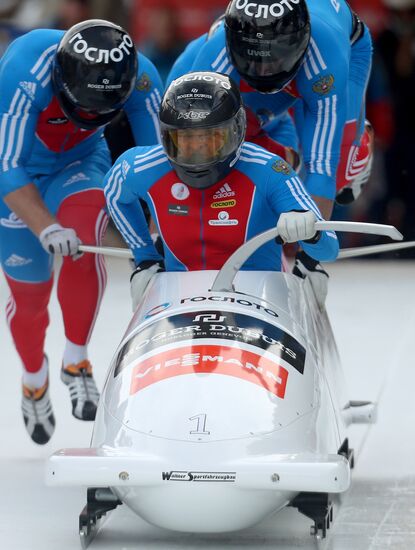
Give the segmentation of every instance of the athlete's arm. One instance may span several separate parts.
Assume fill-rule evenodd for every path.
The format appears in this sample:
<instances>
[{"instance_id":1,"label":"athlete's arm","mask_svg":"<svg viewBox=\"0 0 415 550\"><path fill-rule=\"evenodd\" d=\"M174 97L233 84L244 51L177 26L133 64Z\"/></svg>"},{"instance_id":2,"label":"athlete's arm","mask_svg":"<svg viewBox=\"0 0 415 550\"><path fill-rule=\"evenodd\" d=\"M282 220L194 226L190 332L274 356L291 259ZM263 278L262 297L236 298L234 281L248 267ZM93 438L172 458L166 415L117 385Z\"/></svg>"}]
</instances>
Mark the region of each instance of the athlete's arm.
<instances>
[{"instance_id":1,"label":"athlete's arm","mask_svg":"<svg viewBox=\"0 0 415 550\"><path fill-rule=\"evenodd\" d=\"M26 223L29 228L37 235L46 227L57 222L56 218L50 213L26 170L26 165L31 153L35 137L36 126L44 97L46 93L46 88L43 84L47 74L44 70L42 64L35 64L28 54L33 48L33 39L37 40L40 35L38 31L24 36L13 42L0 62L0 118L1 122L0 143L0 196L11 210ZM48 62L46 55L44 63ZM33 64L35 71L31 70Z\"/></svg>"},{"instance_id":2,"label":"athlete's arm","mask_svg":"<svg viewBox=\"0 0 415 550\"><path fill-rule=\"evenodd\" d=\"M158 114L163 92L163 85L159 74L153 63L143 55L138 53L138 72L136 86L126 103L124 109L129 121L134 137L136 145L141 146L156 144L160 142L160 138Z\"/></svg>"},{"instance_id":3,"label":"athlete's arm","mask_svg":"<svg viewBox=\"0 0 415 550\"><path fill-rule=\"evenodd\" d=\"M117 228L132 252L137 265L144 260L162 260L153 243L139 199L144 197L147 182L143 181L143 177L135 174L134 169L134 161L136 154L140 152L151 154L152 147L137 147L129 150L119 157L104 179L104 191L109 212Z\"/></svg>"},{"instance_id":4,"label":"athlete's arm","mask_svg":"<svg viewBox=\"0 0 415 550\"><path fill-rule=\"evenodd\" d=\"M310 43L308 54L297 78L297 86L300 94L303 99L303 117L302 128L299 129L304 161L307 175L305 181L306 188L319 205L325 217L330 218L331 211L336 189L336 172L340 157L340 149L343 131L346 120L347 100L347 88L349 65L349 45L344 43L344 36L334 33L332 29L320 22L320 26L316 31L316 36L323 36L319 43L312 37Z\"/></svg>"},{"instance_id":5,"label":"athlete's arm","mask_svg":"<svg viewBox=\"0 0 415 550\"><path fill-rule=\"evenodd\" d=\"M272 209L278 218L283 213L293 211L303 212L311 210L319 221L323 219L317 206L305 189L303 184L300 178L296 172L290 168L288 164L276 155L274 160L269 162L266 167L267 173L266 196ZM336 259L338 253L339 247L338 241L335 233L331 231L322 231L317 241L313 242L300 241L300 244L308 255L318 261L332 261Z\"/></svg>"},{"instance_id":6,"label":"athlete's arm","mask_svg":"<svg viewBox=\"0 0 415 550\"><path fill-rule=\"evenodd\" d=\"M297 151L299 147L297 132L292 118L287 111L281 115L277 115L270 123L266 124L263 128L270 138L286 147L289 147Z\"/></svg>"},{"instance_id":7,"label":"athlete's arm","mask_svg":"<svg viewBox=\"0 0 415 550\"><path fill-rule=\"evenodd\" d=\"M6 195L3 199L5 203L37 236L47 227L53 224L58 223L56 218L49 211L41 197L37 188L32 182L23 187Z\"/></svg>"}]
</instances>

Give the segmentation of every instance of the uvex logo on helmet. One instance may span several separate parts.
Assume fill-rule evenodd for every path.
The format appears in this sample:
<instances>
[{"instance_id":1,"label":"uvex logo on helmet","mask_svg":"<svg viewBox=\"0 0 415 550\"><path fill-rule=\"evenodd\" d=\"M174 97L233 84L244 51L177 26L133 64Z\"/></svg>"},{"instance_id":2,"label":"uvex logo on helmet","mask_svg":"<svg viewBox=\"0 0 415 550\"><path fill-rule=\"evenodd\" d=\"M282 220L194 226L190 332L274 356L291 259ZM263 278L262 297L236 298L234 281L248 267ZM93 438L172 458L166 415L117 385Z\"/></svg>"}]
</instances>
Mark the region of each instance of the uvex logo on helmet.
<instances>
[{"instance_id":1,"label":"uvex logo on helmet","mask_svg":"<svg viewBox=\"0 0 415 550\"><path fill-rule=\"evenodd\" d=\"M133 43L129 35L124 34L122 41L119 46L110 50L93 47L89 46L86 40L84 40L80 32L76 34L69 40L69 44L73 44L73 49L76 54L84 54L84 57L89 61L97 63L103 63L108 64L110 61L117 62L123 61L124 55L130 55L133 53L130 48L133 48Z\"/></svg>"},{"instance_id":2,"label":"uvex logo on helmet","mask_svg":"<svg viewBox=\"0 0 415 550\"><path fill-rule=\"evenodd\" d=\"M256 57L271 57L271 52L269 51L264 51L252 49L248 49L247 52L248 55Z\"/></svg>"},{"instance_id":3,"label":"uvex logo on helmet","mask_svg":"<svg viewBox=\"0 0 415 550\"><path fill-rule=\"evenodd\" d=\"M270 5L264 4L253 3L248 0L238 0L235 5L236 9L244 11L245 14L251 17L255 17L257 18L261 17L266 18L270 15L274 17L281 17L285 14L286 10L293 11L293 5L299 4L301 0L281 0Z\"/></svg>"}]
</instances>

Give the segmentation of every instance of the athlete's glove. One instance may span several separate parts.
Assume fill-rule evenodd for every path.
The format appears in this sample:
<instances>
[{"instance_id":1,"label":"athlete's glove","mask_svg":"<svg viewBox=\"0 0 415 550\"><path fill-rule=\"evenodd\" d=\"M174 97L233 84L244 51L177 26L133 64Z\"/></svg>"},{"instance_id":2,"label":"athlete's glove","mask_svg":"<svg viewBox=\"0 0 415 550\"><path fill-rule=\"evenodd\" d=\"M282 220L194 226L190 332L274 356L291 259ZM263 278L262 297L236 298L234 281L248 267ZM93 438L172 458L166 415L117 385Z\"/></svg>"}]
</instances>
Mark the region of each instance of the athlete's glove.
<instances>
[{"instance_id":1,"label":"athlete's glove","mask_svg":"<svg viewBox=\"0 0 415 550\"><path fill-rule=\"evenodd\" d=\"M320 232L316 231L315 224L317 220L315 214L311 211L303 211L299 212L293 211L280 214L277 226L279 236L284 243L289 243L299 241L303 241L316 242L320 236Z\"/></svg>"},{"instance_id":2,"label":"athlete's glove","mask_svg":"<svg viewBox=\"0 0 415 550\"><path fill-rule=\"evenodd\" d=\"M40 232L39 239L41 244L45 251L51 254L59 254L65 256L70 256L79 257L79 245L81 244L74 229L62 227L60 224L56 223L48 226Z\"/></svg>"},{"instance_id":3,"label":"athlete's glove","mask_svg":"<svg viewBox=\"0 0 415 550\"><path fill-rule=\"evenodd\" d=\"M158 272L166 271L162 261L146 260L139 263L131 275L130 280L130 290L133 310L134 312L141 301L145 291L152 277Z\"/></svg>"},{"instance_id":4,"label":"athlete's glove","mask_svg":"<svg viewBox=\"0 0 415 550\"><path fill-rule=\"evenodd\" d=\"M300 251L296 253L295 262L292 273L297 276L304 279L308 277L314 292L319 307L322 311L325 306L326 296L327 298L329 276L318 261L314 260L303 251Z\"/></svg>"}]
</instances>

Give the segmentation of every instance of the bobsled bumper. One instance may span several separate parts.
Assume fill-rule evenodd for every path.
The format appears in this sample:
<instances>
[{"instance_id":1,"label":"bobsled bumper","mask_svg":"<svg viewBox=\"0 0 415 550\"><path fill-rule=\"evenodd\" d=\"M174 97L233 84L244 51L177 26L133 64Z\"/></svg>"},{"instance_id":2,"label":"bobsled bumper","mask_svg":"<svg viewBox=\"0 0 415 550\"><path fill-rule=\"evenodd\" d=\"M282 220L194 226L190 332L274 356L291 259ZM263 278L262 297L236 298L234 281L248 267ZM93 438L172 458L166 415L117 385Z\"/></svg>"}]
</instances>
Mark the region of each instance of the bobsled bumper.
<instances>
[{"instance_id":1,"label":"bobsled bumper","mask_svg":"<svg viewBox=\"0 0 415 550\"><path fill-rule=\"evenodd\" d=\"M46 468L46 483L51 486L120 487L153 487L165 485L167 481L217 482L221 485L227 483L238 489L279 491L341 493L350 487L350 468L347 459L337 454L319 455L307 453L284 455L273 455L265 457L225 461L198 463L195 469L184 460L182 464L172 464L151 455L133 455L108 449L96 448L86 449L64 449L57 452L49 458Z\"/></svg>"}]
</instances>

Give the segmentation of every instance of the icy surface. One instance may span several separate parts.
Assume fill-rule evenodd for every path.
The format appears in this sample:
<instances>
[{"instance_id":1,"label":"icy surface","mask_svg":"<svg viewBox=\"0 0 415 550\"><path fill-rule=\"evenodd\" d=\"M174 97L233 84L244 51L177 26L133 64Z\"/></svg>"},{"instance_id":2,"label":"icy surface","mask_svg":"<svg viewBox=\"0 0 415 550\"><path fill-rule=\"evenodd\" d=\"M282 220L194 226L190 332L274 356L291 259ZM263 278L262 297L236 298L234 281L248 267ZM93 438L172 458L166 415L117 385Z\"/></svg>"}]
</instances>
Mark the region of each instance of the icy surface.
<instances>
[{"instance_id":1,"label":"icy surface","mask_svg":"<svg viewBox=\"0 0 415 550\"><path fill-rule=\"evenodd\" d=\"M287 509L251 529L236 534L205 536L173 533L153 527L136 517L124 505L111 513L90 548L118 550L147 549L253 548L348 550L409 550L415 547L415 279L415 263L406 261L349 261L329 266L331 277L328 308L348 381L351 399L380 400L378 424L371 427L359 426L351 429L350 440L357 456L351 491L344 496L328 538L324 541L318 541L309 536L310 521L293 509ZM1 497L0 504L0 548L10 550L75 550L80 547L77 533L78 516L85 503L85 490L46 488L43 481L44 460L61 447L80 447L89 445L92 425L72 419L66 387L58 380L63 342L61 315L54 296L50 308L51 319L46 346L51 366L51 394L57 419L57 429L50 443L44 447L34 446L26 434L20 412L20 365L5 322L4 308L8 295L4 281L0 275L0 340L1 344L0 469ZM128 281L129 267L121 260L109 262L109 283L90 349L98 385L102 387L110 358L125 329L130 316Z\"/></svg>"}]
</instances>

